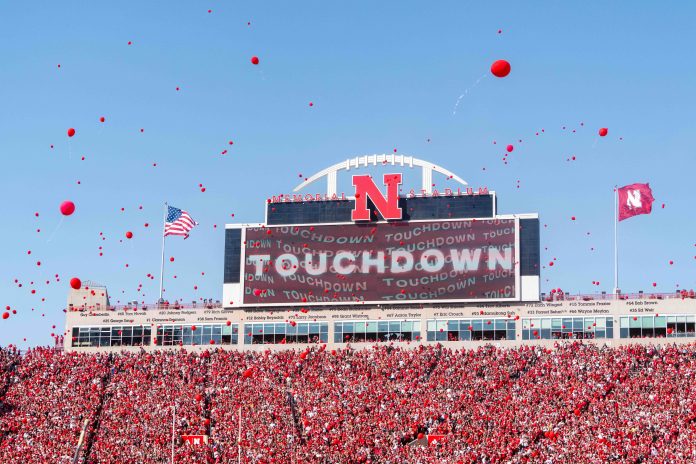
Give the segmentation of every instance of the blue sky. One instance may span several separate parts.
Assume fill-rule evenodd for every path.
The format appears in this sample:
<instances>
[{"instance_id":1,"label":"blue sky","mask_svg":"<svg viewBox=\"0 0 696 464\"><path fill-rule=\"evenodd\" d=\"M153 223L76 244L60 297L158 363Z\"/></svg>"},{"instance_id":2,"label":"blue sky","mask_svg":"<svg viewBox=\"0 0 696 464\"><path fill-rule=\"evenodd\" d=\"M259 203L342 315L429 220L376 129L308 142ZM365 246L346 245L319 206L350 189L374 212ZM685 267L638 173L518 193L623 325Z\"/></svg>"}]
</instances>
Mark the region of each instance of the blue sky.
<instances>
[{"instance_id":1,"label":"blue sky","mask_svg":"<svg viewBox=\"0 0 696 464\"><path fill-rule=\"evenodd\" d=\"M4 219L0 234L0 303L18 312L0 323L0 344L18 343L22 346L51 343L50 333L62 331L70 276L106 283L113 301L157 299L159 264L163 201L187 210L200 224L188 240L168 239L167 254L176 260L167 266L165 284L169 299L221 298L223 223L262 221L265 198L292 189L300 178L348 157L396 151L442 164L472 184L497 190L500 213L539 212L542 225L542 264L556 258L555 267L542 269L542 291L559 287L572 292L612 290L613 186L650 181L656 200L653 213L620 223L621 287L629 291L696 287L696 226L693 205L696 63L691 57L696 38L694 6L685 1L668 8L657 2L341 2L76 2L0 3L0 155ZM505 79L490 76L489 65L498 58L510 61L513 72ZM64 199L75 201L77 212L63 221L57 208ZM516 146L507 166L502 160L506 144ZM598 138L599 127L609 127L609 136ZM78 133L69 141L65 131L72 126ZM254 54L261 59L257 67L249 62ZM465 92L455 115L453 110L458 97Z\"/></svg>"}]
</instances>

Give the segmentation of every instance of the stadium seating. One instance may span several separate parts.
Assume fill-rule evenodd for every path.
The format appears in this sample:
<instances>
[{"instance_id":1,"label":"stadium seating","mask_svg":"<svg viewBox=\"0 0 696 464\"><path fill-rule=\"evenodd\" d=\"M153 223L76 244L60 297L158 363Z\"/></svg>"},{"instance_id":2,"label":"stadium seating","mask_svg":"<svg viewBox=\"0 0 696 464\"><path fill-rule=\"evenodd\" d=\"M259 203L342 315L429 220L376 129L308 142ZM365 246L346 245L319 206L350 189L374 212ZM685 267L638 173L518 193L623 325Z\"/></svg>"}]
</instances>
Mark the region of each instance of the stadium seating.
<instances>
[{"instance_id":1,"label":"stadium seating","mask_svg":"<svg viewBox=\"0 0 696 464\"><path fill-rule=\"evenodd\" d=\"M120 354L69 354L45 348L32 349L21 355L12 349L0 349L0 462L71 463L84 419L89 423L79 462L96 463L171 462L172 450L176 463L351 463L356 462L463 463L602 462L696 463L696 345L601 347L576 343L559 344L552 350L533 345L511 350L487 346L472 350L453 350L440 346L420 346L411 350L380 344L368 349L328 351L321 347L309 350L272 352L205 351L199 354L182 351L163 351ZM209 443L195 446L181 439L181 435L208 435Z\"/></svg>"},{"instance_id":2,"label":"stadium seating","mask_svg":"<svg viewBox=\"0 0 696 464\"><path fill-rule=\"evenodd\" d=\"M46 348L38 348L27 351L9 371L9 384L3 396L0 417L0 434L3 438L0 444L0 461L11 463L22 463L71 462L76 444L85 419L89 424L87 434L92 432L99 406L104 390L104 381L108 372L108 355L102 354L85 355L69 354Z\"/></svg>"}]
</instances>

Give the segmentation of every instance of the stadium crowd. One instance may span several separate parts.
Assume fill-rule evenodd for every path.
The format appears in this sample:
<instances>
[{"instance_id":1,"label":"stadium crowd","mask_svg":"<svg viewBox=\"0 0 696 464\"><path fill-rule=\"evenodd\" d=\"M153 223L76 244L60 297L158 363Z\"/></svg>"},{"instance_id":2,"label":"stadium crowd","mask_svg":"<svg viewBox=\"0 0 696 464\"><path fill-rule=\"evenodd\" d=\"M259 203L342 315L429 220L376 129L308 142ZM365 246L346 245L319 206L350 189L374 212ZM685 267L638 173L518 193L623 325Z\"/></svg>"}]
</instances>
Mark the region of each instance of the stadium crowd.
<instances>
[{"instance_id":1,"label":"stadium crowd","mask_svg":"<svg viewBox=\"0 0 696 464\"><path fill-rule=\"evenodd\" d=\"M6 365L4 374L10 378L0 405L0 461L11 463L54 463L71 462L77 441L85 419L88 423L87 433L91 433L95 423L96 415L104 390L104 383L108 370L108 355L102 354L83 355L74 353L70 354L47 348L37 348L29 350L11 365Z\"/></svg>"},{"instance_id":2,"label":"stadium crowd","mask_svg":"<svg viewBox=\"0 0 696 464\"><path fill-rule=\"evenodd\" d=\"M208 354L199 355L182 351L157 351L153 353L129 353L115 356L110 372L110 381L105 391L105 401L100 420L98 432L94 438L88 462L102 464L113 463L168 462L171 458L172 426L176 427L173 436L207 434L208 419L205 412L205 390L207 371ZM207 453L203 449L180 446L174 446L176 462L205 462L199 458Z\"/></svg>"},{"instance_id":3,"label":"stadium crowd","mask_svg":"<svg viewBox=\"0 0 696 464\"><path fill-rule=\"evenodd\" d=\"M88 425L79 463L130 463L171 462L172 452L176 463L403 463L602 463L606 462L657 463L696 463L696 345L602 347L576 342L558 344L553 350L533 345L508 350L486 345L474 350L454 350L434 345L405 349L381 343L368 349L328 351L323 345L302 351L244 352L215 349L198 353L177 350L118 354L69 354L45 348L32 349L21 355L11 348L0 350L0 461L5 462L39 463L70 463L85 419ZM194 445L182 439L182 435L208 435L207 444Z\"/></svg>"}]
</instances>

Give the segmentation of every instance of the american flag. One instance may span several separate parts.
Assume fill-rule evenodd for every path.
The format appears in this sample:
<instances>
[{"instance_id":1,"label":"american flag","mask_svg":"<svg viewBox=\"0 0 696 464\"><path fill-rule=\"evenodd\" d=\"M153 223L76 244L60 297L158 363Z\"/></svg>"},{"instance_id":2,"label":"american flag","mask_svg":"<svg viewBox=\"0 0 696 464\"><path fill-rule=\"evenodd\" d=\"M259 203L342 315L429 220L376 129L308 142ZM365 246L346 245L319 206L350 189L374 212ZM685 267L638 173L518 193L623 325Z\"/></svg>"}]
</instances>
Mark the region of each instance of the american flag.
<instances>
[{"instance_id":1,"label":"american flag","mask_svg":"<svg viewBox=\"0 0 696 464\"><path fill-rule=\"evenodd\" d=\"M168 206L168 211L165 223L164 236L173 235L180 235L185 237L183 238L188 238L188 234L197 224L190 216L188 213L172 206Z\"/></svg>"}]
</instances>

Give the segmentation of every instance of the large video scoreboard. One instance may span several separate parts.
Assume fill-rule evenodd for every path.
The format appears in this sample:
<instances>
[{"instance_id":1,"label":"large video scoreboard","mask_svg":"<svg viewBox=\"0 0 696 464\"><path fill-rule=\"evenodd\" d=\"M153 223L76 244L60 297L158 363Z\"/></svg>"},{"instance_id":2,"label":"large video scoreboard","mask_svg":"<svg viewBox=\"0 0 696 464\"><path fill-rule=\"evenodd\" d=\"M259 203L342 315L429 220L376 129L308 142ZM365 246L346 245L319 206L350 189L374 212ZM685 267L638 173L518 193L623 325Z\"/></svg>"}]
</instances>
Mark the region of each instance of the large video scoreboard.
<instances>
[{"instance_id":1,"label":"large video scoreboard","mask_svg":"<svg viewBox=\"0 0 696 464\"><path fill-rule=\"evenodd\" d=\"M302 225L246 227L241 228L244 243L241 269L243 293L241 304L254 306L338 303L382 303L446 301L519 300L519 258L518 235L519 221L515 219L485 219L481 220L456 220L363 224Z\"/></svg>"},{"instance_id":2,"label":"large video scoreboard","mask_svg":"<svg viewBox=\"0 0 696 464\"><path fill-rule=\"evenodd\" d=\"M495 193L486 191L457 193L433 196L394 196L391 201L374 191L359 203L360 191L353 198L276 197L266 205L266 222L262 224L231 224L226 226L225 259L224 307L256 307L366 304L371 305L522 301L537 301L539 297L539 223L537 214L497 215ZM350 221L361 207L366 209L359 220ZM385 174L384 180L388 193L392 178Z\"/></svg>"},{"instance_id":3,"label":"large video scoreboard","mask_svg":"<svg viewBox=\"0 0 696 464\"><path fill-rule=\"evenodd\" d=\"M523 301L539 301L539 223L537 214L498 215L496 194L485 187L474 190L454 174L432 163L401 155L372 155L346 160L311 176L296 188L296 193L324 175L328 180L325 194L298 193L275 195L267 200L264 224L232 224L226 226L223 301L225 308L324 305L372 305ZM348 195L337 192L337 171L380 165L420 167L422 171L422 189L403 191L403 173L385 173L379 181L368 174L352 176L353 191ZM453 183L438 192L432 180L432 172L439 172L460 184L455 190Z\"/></svg>"}]
</instances>

